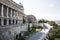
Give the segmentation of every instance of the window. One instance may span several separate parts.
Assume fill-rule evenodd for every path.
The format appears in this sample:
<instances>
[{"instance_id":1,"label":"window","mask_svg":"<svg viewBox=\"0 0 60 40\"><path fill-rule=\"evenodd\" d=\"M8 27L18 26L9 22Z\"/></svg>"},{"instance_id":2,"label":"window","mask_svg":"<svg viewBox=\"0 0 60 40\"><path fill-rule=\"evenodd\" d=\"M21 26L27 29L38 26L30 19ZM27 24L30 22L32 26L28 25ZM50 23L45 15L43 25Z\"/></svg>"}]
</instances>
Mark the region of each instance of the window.
<instances>
[{"instance_id":1,"label":"window","mask_svg":"<svg viewBox=\"0 0 60 40\"><path fill-rule=\"evenodd\" d=\"M11 20L9 20L9 24L11 24Z\"/></svg>"},{"instance_id":2,"label":"window","mask_svg":"<svg viewBox=\"0 0 60 40\"><path fill-rule=\"evenodd\" d=\"M6 25L7 24L7 20L5 18L4 20L4 25Z\"/></svg>"},{"instance_id":3,"label":"window","mask_svg":"<svg viewBox=\"0 0 60 40\"><path fill-rule=\"evenodd\" d=\"M46 40L45 38L44 40Z\"/></svg>"},{"instance_id":4,"label":"window","mask_svg":"<svg viewBox=\"0 0 60 40\"><path fill-rule=\"evenodd\" d=\"M18 35L16 35L16 39L18 39Z\"/></svg>"},{"instance_id":5,"label":"window","mask_svg":"<svg viewBox=\"0 0 60 40\"><path fill-rule=\"evenodd\" d=\"M13 23L14 25L14 21L13 19Z\"/></svg>"}]
</instances>

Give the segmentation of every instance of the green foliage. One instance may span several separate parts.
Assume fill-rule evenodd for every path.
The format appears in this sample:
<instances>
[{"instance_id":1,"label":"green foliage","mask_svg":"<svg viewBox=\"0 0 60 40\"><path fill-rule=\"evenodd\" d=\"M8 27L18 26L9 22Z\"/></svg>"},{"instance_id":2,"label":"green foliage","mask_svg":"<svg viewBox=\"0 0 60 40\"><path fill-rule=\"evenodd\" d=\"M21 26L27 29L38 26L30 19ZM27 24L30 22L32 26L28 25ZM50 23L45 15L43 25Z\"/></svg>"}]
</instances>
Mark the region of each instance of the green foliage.
<instances>
[{"instance_id":1,"label":"green foliage","mask_svg":"<svg viewBox=\"0 0 60 40\"><path fill-rule=\"evenodd\" d=\"M24 33L24 36L27 36L31 33L27 31L27 32Z\"/></svg>"},{"instance_id":2,"label":"green foliage","mask_svg":"<svg viewBox=\"0 0 60 40\"><path fill-rule=\"evenodd\" d=\"M57 24L53 21L48 21L47 23L51 25L52 26L57 26Z\"/></svg>"},{"instance_id":3,"label":"green foliage","mask_svg":"<svg viewBox=\"0 0 60 40\"><path fill-rule=\"evenodd\" d=\"M30 26L28 30L29 30L29 31L25 32L24 35L27 36L31 34L36 33L36 29L41 29L39 28L43 29L42 28L41 26L35 26L37 27L32 27L32 28L31 32L30 30Z\"/></svg>"},{"instance_id":4,"label":"green foliage","mask_svg":"<svg viewBox=\"0 0 60 40\"><path fill-rule=\"evenodd\" d=\"M49 21L47 20L42 19L37 22L39 23L47 23Z\"/></svg>"},{"instance_id":5,"label":"green foliage","mask_svg":"<svg viewBox=\"0 0 60 40\"><path fill-rule=\"evenodd\" d=\"M60 40L60 38L55 38L55 40Z\"/></svg>"},{"instance_id":6,"label":"green foliage","mask_svg":"<svg viewBox=\"0 0 60 40\"><path fill-rule=\"evenodd\" d=\"M51 22L47 22L52 26L53 26L53 30L49 33L49 40L60 40L59 37L60 39L60 26L59 26L53 21L49 21Z\"/></svg>"},{"instance_id":7,"label":"green foliage","mask_svg":"<svg viewBox=\"0 0 60 40\"><path fill-rule=\"evenodd\" d=\"M24 36L27 36L36 32L36 27L32 27L32 28L31 32L30 30L24 33Z\"/></svg>"},{"instance_id":8,"label":"green foliage","mask_svg":"<svg viewBox=\"0 0 60 40\"><path fill-rule=\"evenodd\" d=\"M36 29L42 29L44 28L40 26L36 26Z\"/></svg>"},{"instance_id":9,"label":"green foliage","mask_svg":"<svg viewBox=\"0 0 60 40\"><path fill-rule=\"evenodd\" d=\"M18 40L26 40L24 39L26 38L21 36Z\"/></svg>"}]
</instances>

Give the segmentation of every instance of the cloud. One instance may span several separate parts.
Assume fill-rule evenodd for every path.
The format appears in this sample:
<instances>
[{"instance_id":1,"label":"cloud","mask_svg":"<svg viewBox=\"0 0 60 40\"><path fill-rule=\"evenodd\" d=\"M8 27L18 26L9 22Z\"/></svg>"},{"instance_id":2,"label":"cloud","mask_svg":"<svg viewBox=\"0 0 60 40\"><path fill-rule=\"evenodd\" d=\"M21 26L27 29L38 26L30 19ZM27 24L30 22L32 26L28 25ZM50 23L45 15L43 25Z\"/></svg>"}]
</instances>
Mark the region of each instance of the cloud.
<instances>
[{"instance_id":1,"label":"cloud","mask_svg":"<svg viewBox=\"0 0 60 40\"><path fill-rule=\"evenodd\" d=\"M49 4L49 7L54 7L54 4Z\"/></svg>"}]
</instances>

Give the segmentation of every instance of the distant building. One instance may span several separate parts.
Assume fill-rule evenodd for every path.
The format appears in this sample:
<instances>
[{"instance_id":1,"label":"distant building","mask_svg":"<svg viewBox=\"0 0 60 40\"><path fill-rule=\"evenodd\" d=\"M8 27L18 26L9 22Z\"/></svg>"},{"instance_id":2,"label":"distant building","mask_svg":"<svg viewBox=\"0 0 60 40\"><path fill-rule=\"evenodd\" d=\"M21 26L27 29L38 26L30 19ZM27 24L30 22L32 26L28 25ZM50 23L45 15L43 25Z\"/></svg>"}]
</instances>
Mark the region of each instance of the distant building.
<instances>
[{"instance_id":1,"label":"distant building","mask_svg":"<svg viewBox=\"0 0 60 40\"><path fill-rule=\"evenodd\" d=\"M0 25L2 26L7 25L16 24L22 21L23 20L24 10L23 6L21 4L21 6L15 3L14 1L10 0L0 0Z\"/></svg>"},{"instance_id":2,"label":"distant building","mask_svg":"<svg viewBox=\"0 0 60 40\"><path fill-rule=\"evenodd\" d=\"M35 16L33 15L27 15L28 21L28 22L30 25L30 27L35 27L37 25L37 21Z\"/></svg>"},{"instance_id":3,"label":"distant building","mask_svg":"<svg viewBox=\"0 0 60 40\"><path fill-rule=\"evenodd\" d=\"M19 4L16 3L12 0L0 0L0 40L14 40L18 38L23 35L25 31L28 31L28 24L29 22L33 25L37 24L36 23L36 17L33 15L25 15L24 12L24 8L22 4L21 3ZM30 26L31 26L31 25L30 24Z\"/></svg>"},{"instance_id":4,"label":"distant building","mask_svg":"<svg viewBox=\"0 0 60 40\"><path fill-rule=\"evenodd\" d=\"M33 15L27 15L28 19L28 22L32 23L36 22L36 17Z\"/></svg>"}]
</instances>

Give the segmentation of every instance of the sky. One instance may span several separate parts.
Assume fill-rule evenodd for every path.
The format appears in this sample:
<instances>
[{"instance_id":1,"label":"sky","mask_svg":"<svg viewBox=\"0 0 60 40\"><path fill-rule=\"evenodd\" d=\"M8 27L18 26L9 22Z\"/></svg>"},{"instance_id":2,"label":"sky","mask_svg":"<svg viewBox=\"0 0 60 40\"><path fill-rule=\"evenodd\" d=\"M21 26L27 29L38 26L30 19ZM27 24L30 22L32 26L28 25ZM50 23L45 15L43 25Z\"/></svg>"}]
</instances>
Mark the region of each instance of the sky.
<instances>
[{"instance_id":1,"label":"sky","mask_svg":"<svg viewBox=\"0 0 60 40\"><path fill-rule=\"evenodd\" d=\"M24 13L28 15L33 15L38 19L42 19L55 20L60 20L60 0L12 0L16 2L16 3L20 3L20 1L23 5L24 9Z\"/></svg>"}]
</instances>

